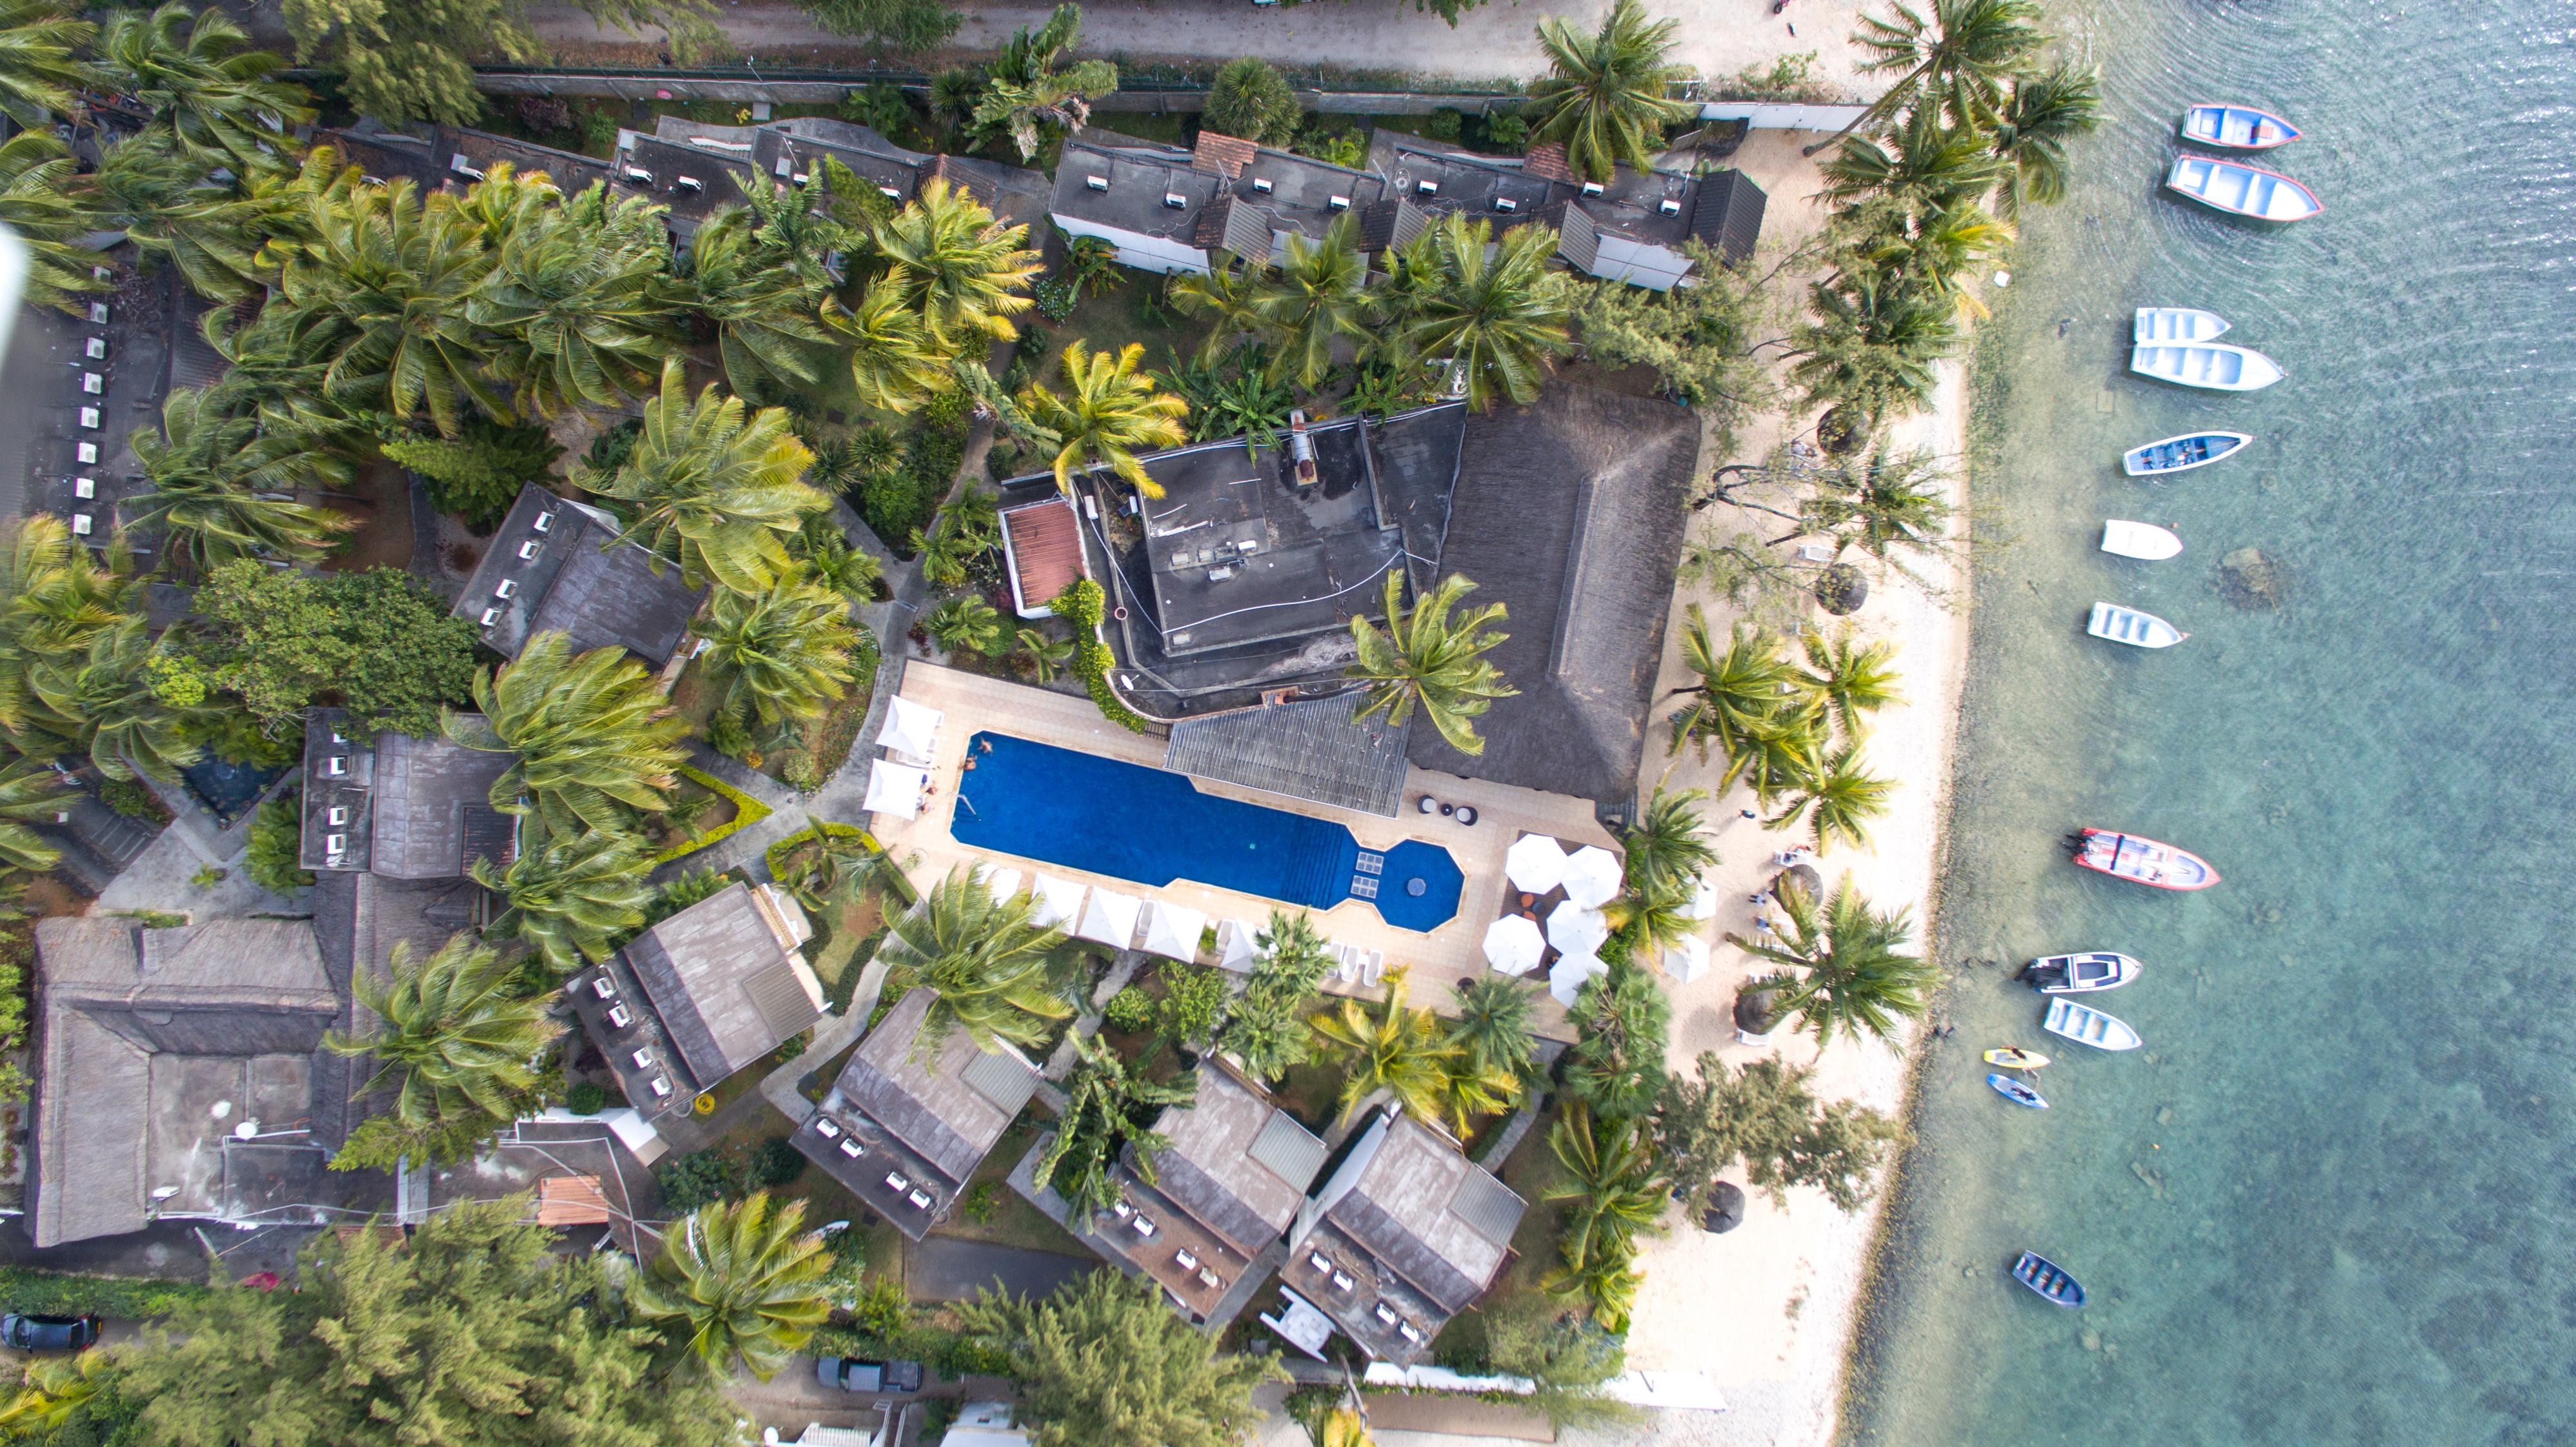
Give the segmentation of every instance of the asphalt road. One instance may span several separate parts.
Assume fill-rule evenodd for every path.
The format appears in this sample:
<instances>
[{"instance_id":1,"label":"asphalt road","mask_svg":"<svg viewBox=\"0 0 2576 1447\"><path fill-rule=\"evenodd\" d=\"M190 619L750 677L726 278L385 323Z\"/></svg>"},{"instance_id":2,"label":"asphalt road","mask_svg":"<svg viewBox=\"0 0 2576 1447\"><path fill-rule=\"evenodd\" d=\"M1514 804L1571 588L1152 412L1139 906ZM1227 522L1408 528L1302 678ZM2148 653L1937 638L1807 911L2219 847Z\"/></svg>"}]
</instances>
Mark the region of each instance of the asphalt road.
<instances>
[{"instance_id":1,"label":"asphalt road","mask_svg":"<svg viewBox=\"0 0 2576 1447\"><path fill-rule=\"evenodd\" d=\"M1103 1266L1096 1258L1067 1256L1009 1246L934 1236L917 1245L907 1247L904 1280L910 1295L917 1300L950 1301L971 1299L989 1285L1032 1298L1047 1296L1058 1286Z\"/></svg>"}]
</instances>

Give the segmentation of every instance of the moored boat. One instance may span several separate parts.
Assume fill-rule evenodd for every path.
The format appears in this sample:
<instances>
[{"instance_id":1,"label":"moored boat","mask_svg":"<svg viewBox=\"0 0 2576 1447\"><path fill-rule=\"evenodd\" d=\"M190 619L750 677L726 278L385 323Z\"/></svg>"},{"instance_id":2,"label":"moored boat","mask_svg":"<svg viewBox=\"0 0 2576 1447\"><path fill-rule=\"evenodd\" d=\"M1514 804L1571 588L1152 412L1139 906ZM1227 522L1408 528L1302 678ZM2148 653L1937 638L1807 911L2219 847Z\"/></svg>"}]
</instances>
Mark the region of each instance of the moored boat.
<instances>
[{"instance_id":1,"label":"moored boat","mask_svg":"<svg viewBox=\"0 0 2576 1447\"><path fill-rule=\"evenodd\" d=\"M2026 1108L2044 1110L2049 1108L2048 1102L2029 1086L2013 1078L1999 1074L1990 1073L1986 1078L1989 1085L2008 1100Z\"/></svg>"},{"instance_id":2,"label":"moored boat","mask_svg":"<svg viewBox=\"0 0 2576 1447\"><path fill-rule=\"evenodd\" d=\"M2170 530L2153 524L2117 519L2105 521L2100 550L2119 556L2152 561L2172 558L2183 551L2183 541Z\"/></svg>"},{"instance_id":3,"label":"moored boat","mask_svg":"<svg viewBox=\"0 0 2576 1447\"><path fill-rule=\"evenodd\" d=\"M2202 309L2178 307L2137 307L2134 312L2133 341L2139 344L2166 342L2211 342L2230 329L2230 324L2216 313Z\"/></svg>"},{"instance_id":4,"label":"moored boat","mask_svg":"<svg viewBox=\"0 0 2576 1447\"><path fill-rule=\"evenodd\" d=\"M2022 970L2022 978L2043 994L2075 994L2118 988L2134 979L2141 968L2134 958L2111 952L2090 952L2034 958Z\"/></svg>"},{"instance_id":5,"label":"moored boat","mask_svg":"<svg viewBox=\"0 0 2576 1447\"><path fill-rule=\"evenodd\" d=\"M2034 1072L2050 1064L2050 1058L2037 1052L2014 1047L2002 1047L1986 1050L1982 1058L1986 1063L2008 1069Z\"/></svg>"},{"instance_id":6,"label":"moored boat","mask_svg":"<svg viewBox=\"0 0 2576 1447\"><path fill-rule=\"evenodd\" d=\"M2323 203L2304 185L2284 175L2245 163L2187 154L2177 158L2166 182L2167 188L2216 210L2253 219L2285 223L2311 218L2325 210Z\"/></svg>"},{"instance_id":7,"label":"moored boat","mask_svg":"<svg viewBox=\"0 0 2576 1447\"><path fill-rule=\"evenodd\" d=\"M2130 370L2143 376L2187 386L2221 391L2253 391L2272 385L2286 375L2284 369L2265 355L2245 347L2221 343L2141 345L2133 348Z\"/></svg>"},{"instance_id":8,"label":"moored boat","mask_svg":"<svg viewBox=\"0 0 2576 1447\"><path fill-rule=\"evenodd\" d=\"M2097 600L2089 618L2087 632L2094 636L2146 649L2162 649L2181 642L2189 636L2158 616Z\"/></svg>"},{"instance_id":9,"label":"moored boat","mask_svg":"<svg viewBox=\"0 0 2576 1447\"><path fill-rule=\"evenodd\" d=\"M2234 432L2213 431L2174 436L2134 448L2123 454L2124 471L2130 476L2145 476L2188 471L2224 459L2250 443L2252 435Z\"/></svg>"},{"instance_id":10,"label":"moored boat","mask_svg":"<svg viewBox=\"0 0 2576 1447\"><path fill-rule=\"evenodd\" d=\"M2051 1033L2109 1052L2119 1052L2137 1049L2144 1042L2134 1029L2116 1017L2065 998L2051 1000L2041 1026Z\"/></svg>"},{"instance_id":11,"label":"moored boat","mask_svg":"<svg viewBox=\"0 0 2576 1447\"><path fill-rule=\"evenodd\" d=\"M2080 1308L2085 1304L2085 1292L2081 1285L2062 1268L2033 1252L2023 1251L2012 1269L2012 1276L2041 1297L2061 1307Z\"/></svg>"},{"instance_id":12,"label":"moored boat","mask_svg":"<svg viewBox=\"0 0 2576 1447\"><path fill-rule=\"evenodd\" d=\"M2283 117L2252 107L2205 103L2188 106L2178 131L2184 138L2204 144L2238 150L2255 151L2277 148L2299 138L2302 133Z\"/></svg>"},{"instance_id":13,"label":"moored boat","mask_svg":"<svg viewBox=\"0 0 2576 1447\"><path fill-rule=\"evenodd\" d=\"M2192 891L2207 888L2221 881L2218 873L2201 857L2158 841L2088 826L2080 832L2074 861L2081 867L2162 889L2178 891Z\"/></svg>"}]
</instances>

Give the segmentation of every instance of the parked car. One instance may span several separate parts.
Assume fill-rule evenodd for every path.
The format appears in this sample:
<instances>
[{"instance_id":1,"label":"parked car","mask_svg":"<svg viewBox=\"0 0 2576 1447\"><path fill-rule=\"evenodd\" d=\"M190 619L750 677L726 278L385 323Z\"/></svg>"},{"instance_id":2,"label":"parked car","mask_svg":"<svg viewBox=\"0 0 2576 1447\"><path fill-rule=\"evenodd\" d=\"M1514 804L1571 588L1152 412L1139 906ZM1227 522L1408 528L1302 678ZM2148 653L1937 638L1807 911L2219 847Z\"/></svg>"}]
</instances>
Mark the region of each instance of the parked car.
<instances>
[{"instance_id":1,"label":"parked car","mask_svg":"<svg viewBox=\"0 0 2576 1447\"><path fill-rule=\"evenodd\" d=\"M10 1313L0 1317L0 1345L24 1351L78 1351L94 1345L99 1339L100 1321L92 1314L73 1317Z\"/></svg>"},{"instance_id":2,"label":"parked car","mask_svg":"<svg viewBox=\"0 0 2576 1447\"><path fill-rule=\"evenodd\" d=\"M822 1357L817 1360L818 1379L824 1387L864 1393L892 1392L911 1393L921 1390L923 1377L922 1366L916 1361L881 1362L842 1357Z\"/></svg>"}]
</instances>

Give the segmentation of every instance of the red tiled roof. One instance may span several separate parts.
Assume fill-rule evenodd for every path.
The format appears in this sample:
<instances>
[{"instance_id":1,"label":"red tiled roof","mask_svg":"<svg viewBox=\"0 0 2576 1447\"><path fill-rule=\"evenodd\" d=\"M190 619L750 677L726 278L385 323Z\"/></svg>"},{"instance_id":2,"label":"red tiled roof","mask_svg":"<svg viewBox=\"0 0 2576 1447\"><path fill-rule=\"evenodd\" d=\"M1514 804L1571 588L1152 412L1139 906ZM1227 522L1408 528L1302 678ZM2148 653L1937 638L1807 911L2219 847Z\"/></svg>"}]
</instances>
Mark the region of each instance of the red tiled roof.
<instances>
[{"instance_id":1,"label":"red tiled roof","mask_svg":"<svg viewBox=\"0 0 2576 1447\"><path fill-rule=\"evenodd\" d=\"M595 1174L541 1179L538 1186L537 1223L552 1227L604 1224L612 1219L613 1209L600 1190L600 1177Z\"/></svg>"},{"instance_id":2,"label":"red tiled roof","mask_svg":"<svg viewBox=\"0 0 2576 1447\"><path fill-rule=\"evenodd\" d=\"M1546 141L1532 144L1527 152L1524 167L1525 173L1538 178L1554 181L1572 183L1580 179L1570 166L1565 145L1557 141Z\"/></svg>"},{"instance_id":3,"label":"red tiled roof","mask_svg":"<svg viewBox=\"0 0 2576 1447\"><path fill-rule=\"evenodd\" d=\"M1045 606L1084 574L1079 527L1070 503L1058 498L1006 511L1001 519L1014 567L1014 586L1017 604L1022 611Z\"/></svg>"},{"instance_id":4,"label":"red tiled roof","mask_svg":"<svg viewBox=\"0 0 2576 1447\"><path fill-rule=\"evenodd\" d=\"M1222 175L1230 179L1239 177L1244 168L1256 158L1258 147L1254 142L1202 129L1198 135L1193 155L1193 168Z\"/></svg>"}]
</instances>

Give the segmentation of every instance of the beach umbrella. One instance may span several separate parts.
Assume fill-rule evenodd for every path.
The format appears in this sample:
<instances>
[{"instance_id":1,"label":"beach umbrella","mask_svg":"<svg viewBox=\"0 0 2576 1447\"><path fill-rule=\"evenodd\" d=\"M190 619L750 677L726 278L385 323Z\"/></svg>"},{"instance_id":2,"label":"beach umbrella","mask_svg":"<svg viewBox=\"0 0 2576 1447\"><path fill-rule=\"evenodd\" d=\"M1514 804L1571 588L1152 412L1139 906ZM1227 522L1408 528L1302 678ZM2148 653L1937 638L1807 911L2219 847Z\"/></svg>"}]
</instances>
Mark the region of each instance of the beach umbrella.
<instances>
[{"instance_id":1,"label":"beach umbrella","mask_svg":"<svg viewBox=\"0 0 2576 1447\"><path fill-rule=\"evenodd\" d=\"M984 879L991 896L996 902L1006 902L1020 892L1023 876L1021 871L1015 868L1004 868L985 872Z\"/></svg>"},{"instance_id":2,"label":"beach umbrella","mask_svg":"<svg viewBox=\"0 0 2576 1447\"><path fill-rule=\"evenodd\" d=\"M1570 954L1561 957L1549 972L1549 992L1563 1007L1572 1008L1583 984L1588 980L1608 973L1608 966L1590 953Z\"/></svg>"},{"instance_id":3,"label":"beach umbrella","mask_svg":"<svg viewBox=\"0 0 2576 1447\"><path fill-rule=\"evenodd\" d=\"M1714 917L1717 908L1718 886L1714 880L1703 876L1696 881L1690 902L1679 912L1684 918L1694 920L1706 920Z\"/></svg>"},{"instance_id":4,"label":"beach umbrella","mask_svg":"<svg viewBox=\"0 0 2576 1447\"><path fill-rule=\"evenodd\" d=\"M1093 888L1073 932L1078 937L1105 945L1117 951L1132 948L1143 900L1104 888Z\"/></svg>"},{"instance_id":5,"label":"beach umbrella","mask_svg":"<svg viewBox=\"0 0 2576 1447\"><path fill-rule=\"evenodd\" d=\"M1556 840L1544 835L1524 834L1506 853L1506 876L1520 891L1544 896L1562 881L1566 860L1565 852Z\"/></svg>"},{"instance_id":6,"label":"beach umbrella","mask_svg":"<svg viewBox=\"0 0 2576 1447\"><path fill-rule=\"evenodd\" d=\"M1241 973L1250 973L1259 927L1238 919L1220 921L1218 928L1218 967Z\"/></svg>"},{"instance_id":7,"label":"beach umbrella","mask_svg":"<svg viewBox=\"0 0 2576 1447\"><path fill-rule=\"evenodd\" d=\"M1777 992L1773 990L1740 991L1731 1013L1737 1028L1739 1044L1758 1045L1767 1043L1771 1032L1779 1023L1777 1012Z\"/></svg>"},{"instance_id":8,"label":"beach umbrella","mask_svg":"<svg viewBox=\"0 0 2576 1447\"><path fill-rule=\"evenodd\" d=\"M936 745L937 733L944 716L941 711L898 696L890 701L888 713L876 741L903 761L926 766L930 761Z\"/></svg>"},{"instance_id":9,"label":"beach umbrella","mask_svg":"<svg viewBox=\"0 0 2576 1447\"><path fill-rule=\"evenodd\" d=\"M1032 891L1035 898L1031 922L1042 927L1069 927L1079 916L1086 888L1083 884L1040 873L1036 876Z\"/></svg>"},{"instance_id":10,"label":"beach umbrella","mask_svg":"<svg viewBox=\"0 0 2576 1447\"><path fill-rule=\"evenodd\" d=\"M1811 865L1801 863L1780 871L1773 879L1770 891L1775 899L1785 898L1784 889L1793 885L1802 891L1811 902L1823 902L1823 878L1820 872Z\"/></svg>"},{"instance_id":11,"label":"beach umbrella","mask_svg":"<svg viewBox=\"0 0 2576 1447\"><path fill-rule=\"evenodd\" d=\"M1156 900L1147 905L1144 937L1140 948L1147 952L1186 962L1194 961L1208 918L1203 912Z\"/></svg>"},{"instance_id":12,"label":"beach umbrella","mask_svg":"<svg viewBox=\"0 0 2576 1447\"><path fill-rule=\"evenodd\" d=\"M871 813L886 813L908 820L916 818L929 781L925 770L879 759L871 762L869 782L863 808Z\"/></svg>"},{"instance_id":13,"label":"beach umbrella","mask_svg":"<svg viewBox=\"0 0 2576 1447\"><path fill-rule=\"evenodd\" d=\"M1538 964L1545 950L1545 941L1536 922L1524 915L1505 915L1489 925L1483 940L1484 955L1495 970L1510 975L1523 975Z\"/></svg>"},{"instance_id":14,"label":"beach umbrella","mask_svg":"<svg viewBox=\"0 0 2576 1447\"><path fill-rule=\"evenodd\" d=\"M1696 936L1687 936L1676 944L1665 949L1662 955L1663 969L1681 983L1692 983L1706 973L1710 962L1709 949L1706 939Z\"/></svg>"},{"instance_id":15,"label":"beach umbrella","mask_svg":"<svg viewBox=\"0 0 2576 1447\"><path fill-rule=\"evenodd\" d=\"M1618 896L1624 875L1618 858L1608 850L1597 846L1586 846L1567 857L1562 885L1569 900L1588 906L1601 906Z\"/></svg>"},{"instance_id":16,"label":"beach umbrella","mask_svg":"<svg viewBox=\"0 0 2576 1447\"><path fill-rule=\"evenodd\" d=\"M1745 1214L1746 1198L1742 1189L1730 1182L1718 1181L1713 1186L1701 1218L1702 1230L1718 1235L1730 1231L1741 1225Z\"/></svg>"},{"instance_id":17,"label":"beach umbrella","mask_svg":"<svg viewBox=\"0 0 2576 1447\"><path fill-rule=\"evenodd\" d=\"M1570 955L1588 954L1596 950L1610 933L1606 918L1599 910L1569 900L1556 906L1550 913L1546 930L1548 942L1561 952Z\"/></svg>"}]
</instances>

